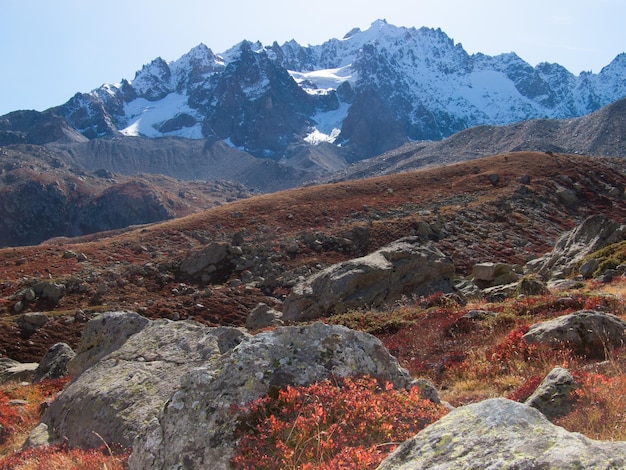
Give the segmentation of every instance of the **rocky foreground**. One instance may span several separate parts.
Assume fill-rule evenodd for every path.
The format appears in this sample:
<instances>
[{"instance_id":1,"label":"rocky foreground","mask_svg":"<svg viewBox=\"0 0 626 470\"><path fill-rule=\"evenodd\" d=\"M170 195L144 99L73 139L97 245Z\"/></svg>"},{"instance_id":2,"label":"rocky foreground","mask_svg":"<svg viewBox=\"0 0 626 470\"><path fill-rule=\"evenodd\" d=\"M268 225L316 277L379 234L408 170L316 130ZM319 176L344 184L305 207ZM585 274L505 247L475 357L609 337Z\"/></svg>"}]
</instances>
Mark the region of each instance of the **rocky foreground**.
<instances>
[{"instance_id":1,"label":"rocky foreground","mask_svg":"<svg viewBox=\"0 0 626 470\"><path fill-rule=\"evenodd\" d=\"M333 265L296 283L280 311L259 307L250 316L256 328L212 327L192 321L151 320L129 311L110 311L98 315L86 324L75 354L67 345L56 344L34 370L33 381L70 374L73 379L46 409L39 424L23 444L27 448L63 442L71 447L100 447L102 440L133 449L128 462L130 469L175 468L229 468L237 440L236 432L242 410L253 400L276 390L318 382L328 377L371 376L398 389L417 387L423 398L440 404L439 393L431 382L411 376L376 337L341 326L305 321L357 308L359 303L381 307L398 299L401 293L418 292L424 294L446 291L455 301L474 295L493 295L495 286L503 297L528 288L528 275L534 276L533 289L562 285L580 272L603 277L622 275L626 267L599 268L598 250L619 245L626 236L624 227L602 216L594 216L560 238L552 252L527 264L520 275L502 263L477 265L472 281L460 284L452 279L451 261L435 248L419 245L416 238L404 238L367 256ZM570 405L577 383L566 369L556 367L523 404L500 397L454 408L446 416L408 440L380 464L380 469L449 468L621 468L626 466L626 442L598 442L550 423ZM626 320L602 310L581 310L533 325L524 336L528 344L563 345L589 357L626 345ZM19 364L5 364L4 377L18 372Z\"/></svg>"}]
</instances>

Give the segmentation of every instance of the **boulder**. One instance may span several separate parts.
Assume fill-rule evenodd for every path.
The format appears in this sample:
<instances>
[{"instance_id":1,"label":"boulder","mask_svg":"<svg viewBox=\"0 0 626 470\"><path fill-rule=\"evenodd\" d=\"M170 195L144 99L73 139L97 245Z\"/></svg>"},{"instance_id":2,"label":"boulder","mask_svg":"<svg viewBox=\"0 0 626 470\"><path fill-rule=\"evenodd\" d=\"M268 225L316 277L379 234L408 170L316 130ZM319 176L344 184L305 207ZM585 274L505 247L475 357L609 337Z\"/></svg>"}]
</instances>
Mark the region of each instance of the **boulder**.
<instances>
[{"instance_id":1,"label":"boulder","mask_svg":"<svg viewBox=\"0 0 626 470\"><path fill-rule=\"evenodd\" d=\"M608 348L621 347L626 344L626 322L614 315L599 311L591 310L582 310L532 325L529 330L523 337L526 342L546 344L554 346L565 344L576 352L594 357L603 357Z\"/></svg>"},{"instance_id":2,"label":"boulder","mask_svg":"<svg viewBox=\"0 0 626 470\"><path fill-rule=\"evenodd\" d=\"M494 398L456 409L423 430L398 448L381 463L377 470L476 469L544 469L563 470L575 468L617 469L626 467L626 442L605 442L592 440L578 433L573 433L554 425L539 411L527 405L501 398Z\"/></svg>"},{"instance_id":3,"label":"boulder","mask_svg":"<svg viewBox=\"0 0 626 470\"><path fill-rule=\"evenodd\" d=\"M578 387L570 372L566 369L560 367L556 367L548 374L533 393L524 403L527 405L537 409L549 418L554 418L566 414L569 410L571 404L570 399L570 394Z\"/></svg>"},{"instance_id":4,"label":"boulder","mask_svg":"<svg viewBox=\"0 0 626 470\"><path fill-rule=\"evenodd\" d=\"M228 469L233 450L238 417L236 409L263 395L290 385L306 385L330 377L342 377L366 374L391 383L397 388L406 388L412 385L412 379L376 337L343 327L316 323L308 326L281 327L246 338L234 349L214 364L208 363L189 371L178 389L167 402L159 416L149 423L146 431L135 441L129 463L129 469L166 468L197 468Z\"/></svg>"},{"instance_id":5,"label":"boulder","mask_svg":"<svg viewBox=\"0 0 626 470\"><path fill-rule=\"evenodd\" d=\"M83 331L77 348L76 355L68 364L68 370L71 376L76 377L110 353L118 349L133 335L145 328L151 321L134 312L124 311L114 311L104 313L88 322Z\"/></svg>"},{"instance_id":6,"label":"boulder","mask_svg":"<svg viewBox=\"0 0 626 470\"><path fill-rule=\"evenodd\" d=\"M31 381L33 373L39 365L38 363L23 363L7 358L0 358L0 384L15 381L21 382L24 381Z\"/></svg>"},{"instance_id":7,"label":"boulder","mask_svg":"<svg viewBox=\"0 0 626 470\"><path fill-rule=\"evenodd\" d=\"M48 317L45 313L41 312L30 312L20 315L17 319L17 324L23 334L30 335L42 327L49 321Z\"/></svg>"},{"instance_id":8,"label":"boulder","mask_svg":"<svg viewBox=\"0 0 626 470\"><path fill-rule=\"evenodd\" d=\"M484 262L474 265L472 271L474 282L480 287L486 287L511 283L516 281L520 277L519 274L515 272L515 267L505 263Z\"/></svg>"},{"instance_id":9,"label":"boulder","mask_svg":"<svg viewBox=\"0 0 626 470\"><path fill-rule=\"evenodd\" d=\"M575 269L584 257L606 246L623 240L626 235L626 227L603 215L599 214L588 218L580 225L560 237L551 252L537 259L531 261L525 266L528 272L537 274L545 280L565 278L575 273Z\"/></svg>"},{"instance_id":10,"label":"boulder","mask_svg":"<svg viewBox=\"0 0 626 470\"><path fill-rule=\"evenodd\" d=\"M229 254L231 254L229 250L230 246L228 243L220 242L214 242L202 250L184 259L180 264L179 268L181 272L189 276L194 276L203 272L204 271L209 274L217 270L217 266L221 263L225 261Z\"/></svg>"},{"instance_id":11,"label":"boulder","mask_svg":"<svg viewBox=\"0 0 626 470\"><path fill-rule=\"evenodd\" d=\"M256 330L271 326L283 325L282 317L282 313L272 308L264 303L259 303L250 313L247 318L245 325L248 330Z\"/></svg>"},{"instance_id":12,"label":"boulder","mask_svg":"<svg viewBox=\"0 0 626 470\"><path fill-rule=\"evenodd\" d=\"M68 363L75 355L75 354L71 347L65 343L56 343L46 352L33 374L32 381L33 383L37 383L43 380L60 378L68 374Z\"/></svg>"},{"instance_id":13,"label":"boulder","mask_svg":"<svg viewBox=\"0 0 626 470\"><path fill-rule=\"evenodd\" d=\"M103 356L76 377L46 410L41 420L48 427L49 443L65 442L72 447L99 447L104 442L130 447L134 439L158 414L165 403L180 386L182 377L191 369L200 365L208 366L245 336L243 332L235 328L224 327L212 328L190 321L173 322L168 320L150 321L139 331L117 343L118 348ZM88 323L87 329L93 332L97 326L105 331L99 335L89 334L84 345L81 340L75 362L84 366L92 362L100 353L94 354L86 347L96 336L102 338L108 349L115 343L115 338L105 338L104 332L117 337L121 333L116 327L110 328L111 322L118 326L124 325L123 316L129 317L126 323L136 325L132 313L114 312L114 316L104 315L114 322L98 318ZM82 359L81 355L87 355L86 361Z\"/></svg>"},{"instance_id":14,"label":"boulder","mask_svg":"<svg viewBox=\"0 0 626 470\"><path fill-rule=\"evenodd\" d=\"M431 244L421 245L418 237L406 237L386 246L366 256L333 265L316 273L294 286L283 304L283 320L288 321L302 321L345 312L351 309L370 307L376 308L399 299L404 295L427 295L437 292L450 292L454 289L450 283L455 271L452 261Z\"/></svg>"}]
</instances>

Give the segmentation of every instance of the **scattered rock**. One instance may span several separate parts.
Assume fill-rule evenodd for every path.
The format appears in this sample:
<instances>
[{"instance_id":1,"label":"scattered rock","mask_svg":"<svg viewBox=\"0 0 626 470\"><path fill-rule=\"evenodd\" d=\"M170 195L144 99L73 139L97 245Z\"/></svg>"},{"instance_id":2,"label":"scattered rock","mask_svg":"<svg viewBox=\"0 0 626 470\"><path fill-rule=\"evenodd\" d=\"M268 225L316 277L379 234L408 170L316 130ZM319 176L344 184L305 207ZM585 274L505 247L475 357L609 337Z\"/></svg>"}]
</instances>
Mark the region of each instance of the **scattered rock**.
<instances>
[{"instance_id":1,"label":"scattered rock","mask_svg":"<svg viewBox=\"0 0 626 470\"><path fill-rule=\"evenodd\" d=\"M274 309L263 303L259 303L250 313L246 320L245 327L250 330L256 330L270 326L274 326L283 325L282 317L283 313Z\"/></svg>"},{"instance_id":2,"label":"scattered rock","mask_svg":"<svg viewBox=\"0 0 626 470\"><path fill-rule=\"evenodd\" d=\"M284 321L302 321L345 312L350 309L369 307L379 307L399 299L404 295L427 295L437 292L451 292L453 288L451 282L454 272L453 262L431 244L420 245L418 237L408 237L399 240L367 256L331 266L311 276L295 285L286 299L283 306Z\"/></svg>"},{"instance_id":3,"label":"scattered rock","mask_svg":"<svg viewBox=\"0 0 626 470\"><path fill-rule=\"evenodd\" d=\"M576 382L568 370L560 367L556 367L548 374L529 398L525 402L525 404L537 409L550 419L566 414L570 408L571 402L569 401L570 395L577 387Z\"/></svg>"},{"instance_id":4,"label":"scattered rock","mask_svg":"<svg viewBox=\"0 0 626 470\"><path fill-rule=\"evenodd\" d=\"M45 354L33 374L32 381L33 383L37 383L43 380L60 378L68 374L67 364L75 355L75 354L71 347L65 343L56 343Z\"/></svg>"},{"instance_id":5,"label":"scattered rock","mask_svg":"<svg viewBox=\"0 0 626 470\"><path fill-rule=\"evenodd\" d=\"M519 469L626 468L626 442L609 442L595 441L577 433L573 433L554 425L539 411L529 406L502 398L495 398L455 409L438 421L429 426L399 447L382 462L377 470L414 470L463 468L468 469Z\"/></svg>"},{"instance_id":6,"label":"scattered rock","mask_svg":"<svg viewBox=\"0 0 626 470\"><path fill-rule=\"evenodd\" d=\"M529 330L523 337L529 343L541 343L556 346L564 344L581 354L585 354L594 357L604 357L607 349L624 346L626 342L626 322L614 315L599 311L591 310L582 310L573 313L535 324Z\"/></svg>"},{"instance_id":7,"label":"scattered rock","mask_svg":"<svg viewBox=\"0 0 626 470\"><path fill-rule=\"evenodd\" d=\"M518 286L518 293L523 295L532 296L543 295L549 293L546 283L540 279L532 276L525 276L519 281Z\"/></svg>"},{"instance_id":8,"label":"scattered rock","mask_svg":"<svg viewBox=\"0 0 626 470\"><path fill-rule=\"evenodd\" d=\"M30 312L20 315L17 319L17 324L21 331L26 335L30 335L46 324L49 320L48 316L42 312Z\"/></svg>"},{"instance_id":9,"label":"scattered rock","mask_svg":"<svg viewBox=\"0 0 626 470\"><path fill-rule=\"evenodd\" d=\"M188 275L195 275L205 270L210 269L224 260L229 255L229 243L217 242L212 243L201 251L187 258L180 263L180 271Z\"/></svg>"},{"instance_id":10,"label":"scattered rock","mask_svg":"<svg viewBox=\"0 0 626 470\"><path fill-rule=\"evenodd\" d=\"M521 277L515 270L515 267L509 264L501 263L485 262L473 266L472 274L474 283L482 289L490 287L508 284L515 282Z\"/></svg>"},{"instance_id":11,"label":"scattered rock","mask_svg":"<svg viewBox=\"0 0 626 470\"><path fill-rule=\"evenodd\" d=\"M0 384L14 381L19 382L30 382L35 371L39 364L37 363L22 363L6 358L2 358L0 361Z\"/></svg>"}]
</instances>

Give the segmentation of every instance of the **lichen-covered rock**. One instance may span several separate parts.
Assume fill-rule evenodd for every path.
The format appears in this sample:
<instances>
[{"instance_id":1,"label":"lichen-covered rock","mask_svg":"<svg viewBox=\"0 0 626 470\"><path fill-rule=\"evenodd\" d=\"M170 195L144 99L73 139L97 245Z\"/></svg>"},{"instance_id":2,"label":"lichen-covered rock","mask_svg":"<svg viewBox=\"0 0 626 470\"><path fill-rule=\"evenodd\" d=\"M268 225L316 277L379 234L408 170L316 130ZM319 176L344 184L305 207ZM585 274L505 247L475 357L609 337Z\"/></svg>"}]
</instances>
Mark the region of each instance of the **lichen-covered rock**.
<instances>
[{"instance_id":1,"label":"lichen-covered rock","mask_svg":"<svg viewBox=\"0 0 626 470\"><path fill-rule=\"evenodd\" d=\"M601 213L588 218L580 225L560 237L551 252L526 264L526 271L540 275L545 280L565 278L573 274L575 269L585 256L610 244L623 240L626 235L626 227L608 218Z\"/></svg>"},{"instance_id":2,"label":"lichen-covered rock","mask_svg":"<svg viewBox=\"0 0 626 470\"><path fill-rule=\"evenodd\" d=\"M118 349L133 335L140 331L148 325L150 321L135 312L123 311L106 312L89 321L82 332L81 339L76 352L76 356L68 363L68 372L75 378L108 354Z\"/></svg>"},{"instance_id":3,"label":"lichen-covered rock","mask_svg":"<svg viewBox=\"0 0 626 470\"><path fill-rule=\"evenodd\" d=\"M68 374L68 363L75 355L75 354L71 347L65 343L56 343L47 351L41 360L37 368L33 373L32 382L37 383L43 380L60 378Z\"/></svg>"},{"instance_id":4,"label":"lichen-covered rock","mask_svg":"<svg viewBox=\"0 0 626 470\"><path fill-rule=\"evenodd\" d=\"M626 322L614 315L600 311L590 310L582 310L532 325L529 330L523 337L526 342L546 344L555 346L565 344L580 353L588 354L594 357L603 357L607 348L626 346Z\"/></svg>"},{"instance_id":5,"label":"lichen-covered rock","mask_svg":"<svg viewBox=\"0 0 626 470\"><path fill-rule=\"evenodd\" d=\"M578 386L570 372L566 369L560 367L556 367L548 374L528 399L523 403L537 409L549 418L557 417L565 414L569 409L571 404L570 395Z\"/></svg>"},{"instance_id":6,"label":"lichen-covered rock","mask_svg":"<svg viewBox=\"0 0 626 470\"><path fill-rule=\"evenodd\" d=\"M294 286L283 305L283 320L288 321L302 321L345 312L350 309L381 306L399 299L404 295L427 295L436 292L450 292L454 289L450 283L455 271L452 261L431 244L422 245L418 237L408 237L399 240L366 256L330 266Z\"/></svg>"},{"instance_id":7,"label":"lichen-covered rock","mask_svg":"<svg viewBox=\"0 0 626 470\"><path fill-rule=\"evenodd\" d=\"M90 447L100 447L103 438L107 443L116 443L130 447L134 439L158 414L164 404L180 386L182 377L191 369L201 364L208 366L245 336L243 332L235 328L224 327L212 328L190 321L173 322L166 320L150 321L136 333L126 338L119 348L111 351L81 373L46 410L41 421L48 426L49 439L51 443L65 441L71 446ZM93 331L98 325L112 335L122 333L116 328L124 323L119 315L108 316L92 320L85 344L80 343L77 363L87 364L100 353L94 355L86 346L96 337L103 339L110 350L113 340ZM87 362L80 359L81 353L89 356ZM115 327L109 328L112 324L111 319L115 320Z\"/></svg>"},{"instance_id":8,"label":"lichen-covered rock","mask_svg":"<svg viewBox=\"0 0 626 470\"><path fill-rule=\"evenodd\" d=\"M434 423L403 444L382 462L377 470L475 469L485 470L518 469L536 469L567 470L575 468L586 469L611 469L626 468L626 442L605 442L592 440L578 433L573 433L554 425L539 411L526 405L501 398L495 398L455 409L438 421Z\"/></svg>"},{"instance_id":9,"label":"lichen-covered rock","mask_svg":"<svg viewBox=\"0 0 626 470\"><path fill-rule=\"evenodd\" d=\"M341 377L366 374L391 383L399 389L411 386L412 379L376 337L343 327L317 323L309 326L295 327L282 327L247 338L215 364L206 364L189 371L179 388L167 402L161 414L149 424L147 430L135 441L129 463L131 469L194 468L228 469L234 446L238 414L233 411L233 405L242 406L267 393L291 385L306 385L332 376Z\"/></svg>"}]
</instances>

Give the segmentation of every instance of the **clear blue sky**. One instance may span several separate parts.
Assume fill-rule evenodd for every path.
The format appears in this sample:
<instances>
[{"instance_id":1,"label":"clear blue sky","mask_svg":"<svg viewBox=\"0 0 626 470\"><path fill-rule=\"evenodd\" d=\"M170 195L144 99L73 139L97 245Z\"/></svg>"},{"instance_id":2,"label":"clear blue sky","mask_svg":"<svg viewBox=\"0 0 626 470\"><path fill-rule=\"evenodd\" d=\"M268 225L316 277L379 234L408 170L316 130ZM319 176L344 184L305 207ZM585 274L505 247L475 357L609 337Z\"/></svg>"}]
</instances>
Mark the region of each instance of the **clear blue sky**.
<instances>
[{"instance_id":1,"label":"clear blue sky","mask_svg":"<svg viewBox=\"0 0 626 470\"><path fill-rule=\"evenodd\" d=\"M575 74L585 71L598 72L626 48L626 0L310 0L306 1L280 0L253 1L249 0L111 0L100 2L93 0L0 0L0 115L19 109L43 110L66 102L75 92L88 92L104 83L118 82L123 78L131 80L142 65L159 56L168 61L175 60L201 42L218 54L245 39L269 44L294 39L302 44L320 44L330 38L341 37L355 26L365 30L375 19L385 19L395 26L440 28L470 53L482 52L491 55L513 51L533 66L542 61L559 63Z\"/></svg>"}]
</instances>

